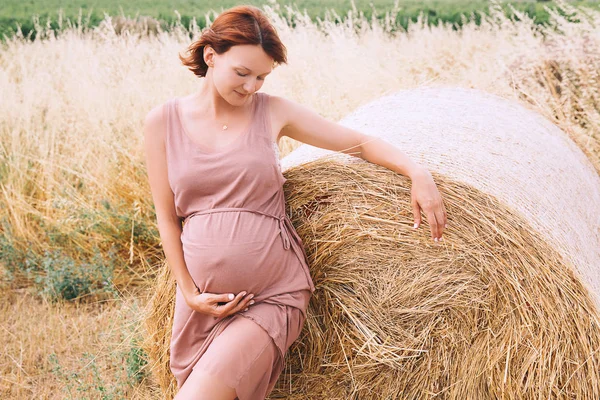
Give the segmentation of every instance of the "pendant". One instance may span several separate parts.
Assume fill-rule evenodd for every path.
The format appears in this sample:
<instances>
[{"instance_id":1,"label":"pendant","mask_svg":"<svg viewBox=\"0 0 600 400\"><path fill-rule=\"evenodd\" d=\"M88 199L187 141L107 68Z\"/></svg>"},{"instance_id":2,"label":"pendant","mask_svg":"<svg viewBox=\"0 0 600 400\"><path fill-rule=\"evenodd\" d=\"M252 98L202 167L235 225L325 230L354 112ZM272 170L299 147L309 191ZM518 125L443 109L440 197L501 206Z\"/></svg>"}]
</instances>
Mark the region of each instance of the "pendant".
<instances>
[{"instance_id":1,"label":"pendant","mask_svg":"<svg viewBox=\"0 0 600 400\"><path fill-rule=\"evenodd\" d=\"M227 125L223 125L223 128L221 129L226 130L227 129Z\"/></svg>"}]
</instances>

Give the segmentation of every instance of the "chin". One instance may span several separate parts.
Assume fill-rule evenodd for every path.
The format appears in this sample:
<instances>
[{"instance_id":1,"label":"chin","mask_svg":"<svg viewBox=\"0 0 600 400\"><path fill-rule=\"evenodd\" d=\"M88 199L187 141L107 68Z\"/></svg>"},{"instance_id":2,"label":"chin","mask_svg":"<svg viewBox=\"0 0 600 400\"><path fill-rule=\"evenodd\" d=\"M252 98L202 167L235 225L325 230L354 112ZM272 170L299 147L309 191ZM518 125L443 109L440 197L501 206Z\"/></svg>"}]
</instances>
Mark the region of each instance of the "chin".
<instances>
[{"instance_id":1,"label":"chin","mask_svg":"<svg viewBox=\"0 0 600 400\"><path fill-rule=\"evenodd\" d=\"M233 91L233 95L238 101L242 101L242 102L246 100L251 96L249 95L247 95L243 96L238 93L239 92Z\"/></svg>"}]
</instances>

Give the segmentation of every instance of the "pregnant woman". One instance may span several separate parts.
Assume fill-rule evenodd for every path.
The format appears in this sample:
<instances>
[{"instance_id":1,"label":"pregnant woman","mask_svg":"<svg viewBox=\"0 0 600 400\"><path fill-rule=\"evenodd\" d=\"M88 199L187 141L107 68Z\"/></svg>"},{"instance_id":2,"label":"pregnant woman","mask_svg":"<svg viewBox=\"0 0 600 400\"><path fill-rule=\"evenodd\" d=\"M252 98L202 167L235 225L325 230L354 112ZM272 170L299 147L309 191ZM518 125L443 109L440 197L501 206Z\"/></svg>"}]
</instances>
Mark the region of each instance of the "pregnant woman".
<instances>
[{"instance_id":1,"label":"pregnant woman","mask_svg":"<svg viewBox=\"0 0 600 400\"><path fill-rule=\"evenodd\" d=\"M262 400L270 393L284 367L286 351L301 333L309 301L314 289L302 242L285 212L284 179L280 169L276 143L284 136L327 149L347 152L410 177L415 229L421 223L421 209L430 223L432 241L441 240L446 218L443 202L430 173L389 143L329 121L307 108L289 100L258 91L275 66L286 62L286 50L266 16L256 7L239 6L224 11L188 50L189 55L179 58L197 76L203 78L197 92L184 97L174 97L150 110L144 121L146 163L163 249L176 281L176 298L170 350L170 366L178 385L177 399L218 399Z\"/></svg>"}]
</instances>

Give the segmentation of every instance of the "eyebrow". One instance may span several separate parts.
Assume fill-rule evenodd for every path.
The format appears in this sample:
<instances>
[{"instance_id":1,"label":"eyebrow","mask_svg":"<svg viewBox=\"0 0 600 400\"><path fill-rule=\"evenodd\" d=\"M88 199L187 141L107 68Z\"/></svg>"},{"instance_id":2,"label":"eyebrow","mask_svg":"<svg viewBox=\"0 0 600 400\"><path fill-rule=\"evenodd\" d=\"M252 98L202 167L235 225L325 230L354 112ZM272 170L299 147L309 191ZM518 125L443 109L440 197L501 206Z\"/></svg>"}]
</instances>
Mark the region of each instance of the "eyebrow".
<instances>
[{"instance_id":1,"label":"eyebrow","mask_svg":"<svg viewBox=\"0 0 600 400\"><path fill-rule=\"evenodd\" d=\"M252 71L251 69L246 67L242 65L239 65L236 67L240 68L247 69L245 70ZM270 72L265 73L263 73L267 75L269 74L273 71L268 71Z\"/></svg>"}]
</instances>

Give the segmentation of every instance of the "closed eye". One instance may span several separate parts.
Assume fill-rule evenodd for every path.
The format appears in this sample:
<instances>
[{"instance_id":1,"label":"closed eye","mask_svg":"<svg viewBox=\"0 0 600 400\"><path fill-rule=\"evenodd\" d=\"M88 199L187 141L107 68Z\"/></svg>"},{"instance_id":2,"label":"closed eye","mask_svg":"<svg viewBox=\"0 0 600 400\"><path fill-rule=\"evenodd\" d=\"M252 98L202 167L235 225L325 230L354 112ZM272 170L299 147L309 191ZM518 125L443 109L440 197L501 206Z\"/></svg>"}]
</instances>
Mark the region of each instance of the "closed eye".
<instances>
[{"instance_id":1,"label":"closed eye","mask_svg":"<svg viewBox=\"0 0 600 400\"><path fill-rule=\"evenodd\" d=\"M237 72L238 75L242 77L248 76L246 75L248 74L244 74ZM266 78L257 77L259 78L257 79L263 80Z\"/></svg>"}]
</instances>

